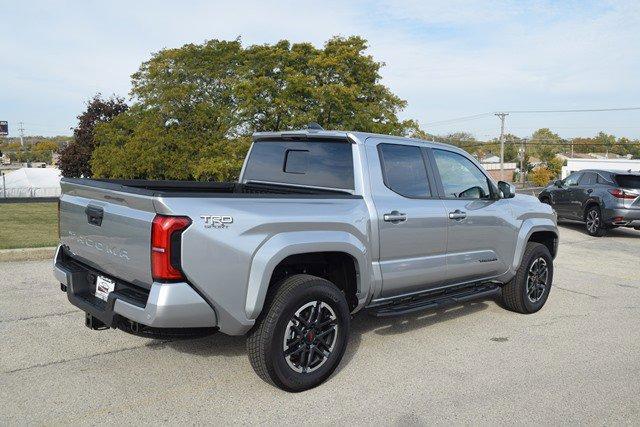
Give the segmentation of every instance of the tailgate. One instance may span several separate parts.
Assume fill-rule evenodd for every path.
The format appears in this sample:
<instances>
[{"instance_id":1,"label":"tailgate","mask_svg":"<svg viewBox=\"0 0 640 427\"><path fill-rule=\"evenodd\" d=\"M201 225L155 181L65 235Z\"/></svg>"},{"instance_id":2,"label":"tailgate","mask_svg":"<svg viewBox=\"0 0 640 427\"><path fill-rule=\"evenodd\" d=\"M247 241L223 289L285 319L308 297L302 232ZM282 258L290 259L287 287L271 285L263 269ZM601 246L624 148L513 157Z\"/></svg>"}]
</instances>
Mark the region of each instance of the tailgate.
<instances>
[{"instance_id":1,"label":"tailgate","mask_svg":"<svg viewBox=\"0 0 640 427\"><path fill-rule=\"evenodd\" d=\"M137 189L128 189L122 185L105 183L99 181L76 179L63 179L61 183L62 193L60 200L60 242L67 247L73 257L106 274L149 289L152 282L150 260L151 228L155 213L152 195L146 194Z\"/></svg>"}]
</instances>

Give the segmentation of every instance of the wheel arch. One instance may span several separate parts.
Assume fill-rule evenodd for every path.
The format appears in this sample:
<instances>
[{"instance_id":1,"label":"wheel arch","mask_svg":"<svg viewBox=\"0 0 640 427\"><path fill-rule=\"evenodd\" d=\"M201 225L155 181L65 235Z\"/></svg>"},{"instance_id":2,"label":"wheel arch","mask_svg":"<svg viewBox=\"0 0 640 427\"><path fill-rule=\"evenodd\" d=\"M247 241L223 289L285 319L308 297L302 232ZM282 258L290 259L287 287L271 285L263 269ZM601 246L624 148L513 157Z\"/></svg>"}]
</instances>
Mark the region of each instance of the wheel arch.
<instances>
[{"instance_id":1,"label":"wheel arch","mask_svg":"<svg viewBox=\"0 0 640 427\"><path fill-rule=\"evenodd\" d=\"M583 206L583 220L586 220L586 216L589 209L595 206L599 207L602 212L603 205L600 199L594 197L586 200Z\"/></svg>"},{"instance_id":2,"label":"wheel arch","mask_svg":"<svg viewBox=\"0 0 640 427\"><path fill-rule=\"evenodd\" d=\"M370 256L363 242L350 233L338 231L299 232L283 233L275 236L260 247L253 257L249 274L245 304L245 311L248 319L256 319L262 310L269 287L276 281L282 278L287 267L291 269L291 274L297 274L302 266L310 270L307 274L315 274L333 282L340 288L344 290L351 309L355 311L364 306L371 282L371 263ZM327 274L322 274L322 268L330 265Z\"/></svg>"},{"instance_id":3,"label":"wheel arch","mask_svg":"<svg viewBox=\"0 0 640 427\"><path fill-rule=\"evenodd\" d=\"M513 272L517 271L525 251L527 243L531 241L541 243L548 247L553 258L557 255L558 247L558 232L557 227L552 221L541 218L531 218L524 221L518 235L512 269Z\"/></svg>"}]
</instances>

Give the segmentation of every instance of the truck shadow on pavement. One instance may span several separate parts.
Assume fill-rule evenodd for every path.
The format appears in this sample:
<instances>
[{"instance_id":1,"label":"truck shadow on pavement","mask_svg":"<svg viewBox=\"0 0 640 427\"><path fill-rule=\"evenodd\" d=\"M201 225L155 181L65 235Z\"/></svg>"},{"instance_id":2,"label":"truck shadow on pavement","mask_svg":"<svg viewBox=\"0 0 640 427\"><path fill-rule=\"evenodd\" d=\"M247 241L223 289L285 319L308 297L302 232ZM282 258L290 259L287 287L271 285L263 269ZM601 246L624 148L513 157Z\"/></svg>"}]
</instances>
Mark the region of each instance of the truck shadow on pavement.
<instances>
[{"instance_id":1,"label":"truck shadow on pavement","mask_svg":"<svg viewBox=\"0 0 640 427\"><path fill-rule=\"evenodd\" d=\"M362 336L372 332L378 335L397 335L413 331L449 321L483 311L489 307L488 302L493 302L494 298L485 298L436 310L428 309L407 315L392 317L374 317L368 309L354 317L351 324L350 339L342 361L336 370L336 373L345 368L357 353L362 341Z\"/></svg>"},{"instance_id":2,"label":"truck shadow on pavement","mask_svg":"<svg viewBox=\"0 0 640 427\"><path fill-rule=\"evenodd\" d=\"M380 335L394 335L406 333L480 312L488 308L490 299L483 299L436 310L427 310L403 316L380 318L372 316L368 310L364 310L352 319L349 342L342 361L335 372L338 372L348 365L352 359L357 354L362 342L362 336L369 333L374 333ZM200 338L169 341L165 345L180 352L205 357L231 357L246 356L246 338L242 336L229 336L219 332L209 336Z\"/></svg>"}]
</instances>

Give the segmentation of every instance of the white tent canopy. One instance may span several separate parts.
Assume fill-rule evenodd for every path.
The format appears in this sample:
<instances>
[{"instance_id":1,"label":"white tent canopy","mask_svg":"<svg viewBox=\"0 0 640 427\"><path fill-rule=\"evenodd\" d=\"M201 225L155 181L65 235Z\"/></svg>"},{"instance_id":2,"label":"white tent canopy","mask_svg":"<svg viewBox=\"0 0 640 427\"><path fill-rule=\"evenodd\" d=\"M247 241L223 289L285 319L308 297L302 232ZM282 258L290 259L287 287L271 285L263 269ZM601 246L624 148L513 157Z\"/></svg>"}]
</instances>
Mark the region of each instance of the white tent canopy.
<instances>
[{"instance_id":1,"label":"white tent canopy","mask_svg":"<svg viewBox=\"0 0 640 427\"><path fill-rule=\"evenodd\" d=\"M61 173L59 169L55 168L22 168L11 172L6 173L0 181L0 197L56 197L60 196L61 190L60 185Z\"/></svg>"}]
</instances>

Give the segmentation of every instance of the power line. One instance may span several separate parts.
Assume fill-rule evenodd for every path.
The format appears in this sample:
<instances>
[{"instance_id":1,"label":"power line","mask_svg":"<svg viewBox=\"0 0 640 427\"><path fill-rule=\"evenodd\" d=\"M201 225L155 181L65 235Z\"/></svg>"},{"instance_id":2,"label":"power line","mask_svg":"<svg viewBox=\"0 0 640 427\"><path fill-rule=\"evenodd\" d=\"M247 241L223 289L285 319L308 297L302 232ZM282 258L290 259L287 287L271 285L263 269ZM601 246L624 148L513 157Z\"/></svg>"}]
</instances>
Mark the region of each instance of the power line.
<instances>
[{"instance_id":1,"label":"power line","mask_svg":"<svg viewBox=\"0 0 640 427\"><path fill-rule=\"evenodd\" d=\"M625 111L640 110L640 107L619 107L617 108L605 108L583 109L572 109L550 110L512 110L507 113L517 114L536 113L568 113L591 112L596 112L619 111Z\"/></svg>"},{"instance_id":2,"label":"power line","mask_svg":"<svg viewBox=\"0 0 640 427\"><path fill-rule=\"evenodd\" d=\"M432 122L428 123L424 123L423 126L432 126L430 127L446 124L452 123L459 122L474 120L479 118L486 117L491 115L491 113L481 113L476 115L466 116L451 119Z\"/></svg>"}]
</instances>

